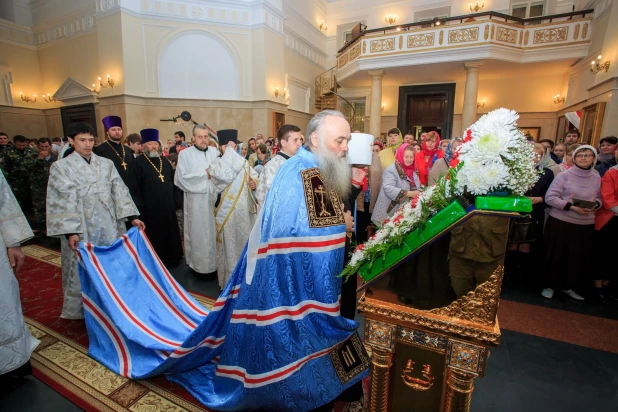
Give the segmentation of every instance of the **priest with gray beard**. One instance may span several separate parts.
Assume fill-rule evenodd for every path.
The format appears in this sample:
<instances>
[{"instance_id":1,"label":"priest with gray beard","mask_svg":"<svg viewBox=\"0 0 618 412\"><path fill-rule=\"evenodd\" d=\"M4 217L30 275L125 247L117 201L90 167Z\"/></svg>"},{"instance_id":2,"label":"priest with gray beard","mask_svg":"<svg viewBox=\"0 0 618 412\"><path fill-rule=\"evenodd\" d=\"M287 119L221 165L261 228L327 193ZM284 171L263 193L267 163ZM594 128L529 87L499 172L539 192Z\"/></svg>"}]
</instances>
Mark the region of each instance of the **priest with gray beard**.
<instances>
[{"instance_id":1,"label":"priest with gray beard","mask_svg":"<svg viewBox=\"0 0 618 412\"><path fill-rule=\"evenodd\" d=\"M167 268L177 266L181 261L183 254L179 228L177 223L175 198L174 193L174 171L169 161L161 155L161 146L159 140L159 131L155 129L145 129L140 132L142 140L143 155L136 158L129 166L129 188L133 199L140 212L140 218L146 225L146 234L157 254Z\"/></svg>"}]
</instances>

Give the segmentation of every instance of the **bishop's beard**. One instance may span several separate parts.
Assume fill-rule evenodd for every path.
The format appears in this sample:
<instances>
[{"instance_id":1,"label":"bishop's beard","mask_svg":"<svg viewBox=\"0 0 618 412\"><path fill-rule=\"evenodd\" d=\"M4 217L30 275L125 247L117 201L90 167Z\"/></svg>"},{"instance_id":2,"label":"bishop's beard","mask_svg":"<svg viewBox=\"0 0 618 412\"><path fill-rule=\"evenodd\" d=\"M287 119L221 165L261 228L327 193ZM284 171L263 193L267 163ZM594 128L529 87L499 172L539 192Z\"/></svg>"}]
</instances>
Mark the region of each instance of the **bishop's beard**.
<instances>
[{"instance_id":1,"label":"bishop's beard","mask_svg":"<svg viewBox=\"0 0 618 412\"><path fill-rule=\"evenodd\" d=\"M156 158L160 157L160 155L158 151L151 151L146 153L149 158Z\"/></svg>"},{"instance_id":2,"label":"bishop's beard","mask_svg":"<svg viewBox=\"0 0 618 412\"><path fill-rule=\"evenodd\" d=\"M339 195L342 200L346 200L349 196L351 191L351 169L347 162L346 152L342 152L343 156L335 154L327 150L326 150L320 148L315 151L317 157L320 174L327 189L335 191Z\"/></svg>"}]
</instances>

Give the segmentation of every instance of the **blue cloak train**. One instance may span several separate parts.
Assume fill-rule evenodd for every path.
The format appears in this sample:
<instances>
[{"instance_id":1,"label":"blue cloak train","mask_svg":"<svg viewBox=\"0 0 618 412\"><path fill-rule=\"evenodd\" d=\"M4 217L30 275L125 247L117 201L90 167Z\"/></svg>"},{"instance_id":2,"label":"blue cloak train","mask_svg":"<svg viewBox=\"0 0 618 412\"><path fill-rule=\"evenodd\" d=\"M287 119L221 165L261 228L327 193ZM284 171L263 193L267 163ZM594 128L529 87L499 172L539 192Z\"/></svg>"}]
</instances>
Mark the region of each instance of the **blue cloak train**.
<instances>
[{"instance_id":1,"label":"blue cloak train","mask_svg":"<svg viewBox=\"0 0 618 412\"><path fill-rule=\"evenodd\" d=\"M89 355L117 373L136 380L166 373L168 379L183 386L207 407L217 410L311 410L331 401L367 374L369 361L356 332L357 323L339 316L341 279L336 277L342 270L346 235L343 214L337 194L325 189L313 153L301 147L298 154L282 165L274 180L248 242L231 278L211 310L204 308L176 282L158 258L144 233L133 229L109 247L80 244L80 276L90 344Z\"/></svg>"}]
</instances>

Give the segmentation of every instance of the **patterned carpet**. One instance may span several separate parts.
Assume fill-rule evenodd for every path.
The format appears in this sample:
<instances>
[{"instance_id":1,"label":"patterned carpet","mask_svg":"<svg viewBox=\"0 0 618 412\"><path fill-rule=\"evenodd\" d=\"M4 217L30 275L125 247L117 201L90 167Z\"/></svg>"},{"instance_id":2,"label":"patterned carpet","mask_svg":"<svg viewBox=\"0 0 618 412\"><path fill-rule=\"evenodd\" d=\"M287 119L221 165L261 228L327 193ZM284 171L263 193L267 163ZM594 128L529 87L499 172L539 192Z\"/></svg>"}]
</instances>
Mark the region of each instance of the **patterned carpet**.
<instances>
[{"instance_id":1,"label":"patterned carpet","mask_svg":"<svg viewBox=\"0 0 618 412\"><path fill-rule=\"evenodd\" d=\"M18 278L20 286L24 316L33 336L42 341L31 357L35 376L86 411L135 411L154 412L207 411L204 407L181 387L169 382L162 376L152 379L136 381L117 375L87 356L88 338L84 322L60 319L62 296L60 257L58 252L38 246L26 246L22 248L26 257L25 265ZM195 298L206 307L210 308L215 300L192 293Z\"/></svg>"}]
</instances>

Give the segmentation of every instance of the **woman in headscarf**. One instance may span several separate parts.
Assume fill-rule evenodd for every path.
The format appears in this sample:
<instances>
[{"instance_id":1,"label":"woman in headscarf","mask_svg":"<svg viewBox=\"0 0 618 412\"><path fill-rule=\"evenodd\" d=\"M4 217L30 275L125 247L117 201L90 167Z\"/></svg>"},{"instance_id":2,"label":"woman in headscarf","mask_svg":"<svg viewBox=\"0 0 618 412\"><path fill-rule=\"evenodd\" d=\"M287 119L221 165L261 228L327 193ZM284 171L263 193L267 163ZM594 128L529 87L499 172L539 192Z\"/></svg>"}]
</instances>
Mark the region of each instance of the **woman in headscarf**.
<instances>
[{"instance_id":1,"label":"woman in headscarf","mask_svg":"<svg viewBox=\"0 0 618 412\"><path fill-rule=\"evenodd\" d=\"M420 186L420 182L414 166L414 153L411 146L405 143L401 144L395 155L396 161L384 170L382 177L382 186L374 208L371 220L378 226L382 225L384 220L395 213L406 199L414 198L419 192Z\"/></svg>"},{"instance_id":2,"label":"woman in headscarf","mask_svg":"<svg viewBox=\"0 0 618 412\"><path fill-rule=\"evenodd\" d=\"M388 131L387 136L386 147L380 152L379 156L382 168L382 170L385 170L391 165L395 162L395 154L401 145L402 143L402 138L400 130L397 128L393 128Z\"/></svg>"},{"instance_id":3,"label":"woman in headscarf","mask_svg":"<svg viewBox=\"0 0 618 412\"><path fill-rule=\"evenodd\" d=\"M243 143L239 143L238 146L237 151L243 158L247 159L248 155L248 148L247 144Z\"/></svg>"},{"instance_id":4,"label":"woman in headscarf","mask_svg":"<svg viewBox=\"0 0 618 412\"><path fill-rule=\"evenodd\" d=\"M599 151L597 157L597 164L595 168L599 173L603 177L606 172L611 168L617 165L617 162L614 156L615 151L618 146L618 139L614 136L608 136L600 140L600 144Z\"/></svg>"},{"instance_id":5,"label":"woman in headscarf","mask_svg":"<svg viewBox=\"0 0 618 412\"><path fill-rule=\"evenodd\" d=\"M545 196L554 178L553 172L547 166L546 158L551 157L548 149L540 143L534 143L535 160L535 167L540 174L539 178L532 188L524 194L532 201L532 211L529 217L512 220L509 235L509 243L505 260L505 269L510 279L516 278L520 280L523 276L534 277L525 279L529 284L537 283L541 271L537 269L542 266L542 255L543 235L545 216L545 210L548 206L545 202Z\"/></svg>"},{"instance_id":6,"label":"woman in headscarf","mask_svg":"<svg viewBox=\"0 0 618 412\"><path fill-rule=\"evenodd\" d=\"M448 174L449 166L450 162L453 156L453 154L462 143L462 138L457 137L450 141L449 141L445 149L444 158L436 160L433 167L430 171L428 177L428 186L434 185L437 180L442 176Z\"/></svg>"},{"instance_id":7,"label":"woman in headscarf","mask_svg":"<svg viewBox=\"0 0 618 412\"><path fill-rule=\"evenodd\" d=\"M573 289L584 286L582 275L588 273L593 266L596 235L595 230L595 211L601 207L601 179L594 167L596 159L596 150L590 145L581 145L572 154L574 165L554 179L545 197L546 203L552 207L546 224L544 253L545 259L542 297L549 299L553 297L555 289L559 289L572 299L580 301L585 299Z\"/></svg>"},{"instance_id":8,"label":"woman in headscarf","mask_svg":"<svg viewBox=\"0 0 618 412\"><path fill-rule=\"evenodd\" d=\"M257 159L254 165L254 167L260 166L264 166L270 159L270 151L268 148L265 144L261 144L259 145L258 145L256 153L257 153Z\"/></svg>"},{"instance_id":9,"label":"woman in headscarf","mask_svg":"<svg viewBox=\"0 0 618 412\"><path fill-rule=\"evenodd\" d=\"M416 154L415 159L416 168L422 185L427 185L428 181L428 175L436 160L443 158L445 154L439 149L440 135L435 131L431 131L427 133L425 140L422 143L422 150Z\"/></svg>"}]
</instances>

